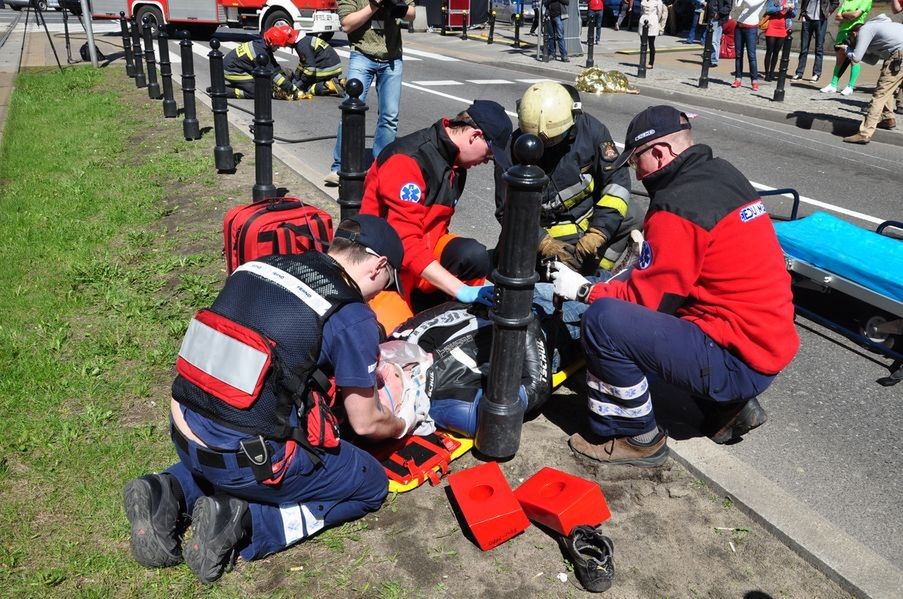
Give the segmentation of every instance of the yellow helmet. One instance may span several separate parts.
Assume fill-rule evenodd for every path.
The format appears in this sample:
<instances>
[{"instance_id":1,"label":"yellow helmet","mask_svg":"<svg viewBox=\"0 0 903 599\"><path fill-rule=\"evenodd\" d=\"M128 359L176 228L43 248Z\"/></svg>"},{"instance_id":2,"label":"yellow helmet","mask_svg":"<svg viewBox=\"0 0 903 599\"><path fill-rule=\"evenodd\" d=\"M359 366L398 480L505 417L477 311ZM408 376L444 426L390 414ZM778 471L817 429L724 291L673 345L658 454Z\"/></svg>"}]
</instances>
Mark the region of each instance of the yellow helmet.
<instances>
[{"instance_id":1,"label":"yellow helmet","mask_svg":"<svg viewBox=\"0 0 903 599\"><path fill-rule=\"evenodd\" d=\"M519 127L522 132L528 133L539 136L546 146L556 145L574 124L574 111L580 109L579 103L562 84L551 82L542 82L531 85L517 103L517 108Z\"/></svg>"}]
</instances>

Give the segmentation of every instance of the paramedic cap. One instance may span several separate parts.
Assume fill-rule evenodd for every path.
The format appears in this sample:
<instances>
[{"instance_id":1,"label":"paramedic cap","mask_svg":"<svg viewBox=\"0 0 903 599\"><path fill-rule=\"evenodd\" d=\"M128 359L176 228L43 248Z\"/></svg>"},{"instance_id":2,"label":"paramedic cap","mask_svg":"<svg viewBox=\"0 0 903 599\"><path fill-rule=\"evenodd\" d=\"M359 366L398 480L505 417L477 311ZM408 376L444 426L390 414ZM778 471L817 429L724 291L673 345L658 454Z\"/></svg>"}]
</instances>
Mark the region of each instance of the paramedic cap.
<instances>
[{"instance_id":1,"label":"paramedic cap","mask_svg":"<svg viewBox=\"0 0 903 599\"><path fill-rule=\"evenodd\" d=\"M679 131L691 129L688 116L684 113L671 106L663 105L650 107L637 114L630 123L627 130L624 149L612 165L606 166L605 171L613 171L624 165L630 158L638 147L651 141ZM688 122L681 122L681 118L685 119Z\"/></svg>"},{"instance_id":2,"label":"paramedic cap","mask_svg":"<svg viewBox=\"0 0 903 599\"><path fill-rule=\"evenodd\" d=\"M396 289L402 294L398 273L402 265L404 250L401 240L397 233L385 219L376 216L358 214L343 221L335 233L335 237L347 239L362 245L378 255L386 257L391 268L391 275ZM349 221L359 224L360 232L355 232L343 229L341 225Z\"/></svg>"},{"instance_id":3,"label":"paramedic cap","mask_svg":"<svg viewBox=\"0 0 903 599\"><path fill-rule=\"evenodd\" d=\"M504 169L508 169L511 165L508 159L506 148L512 133L512 126L511 121L504 109L499 103L489 100L475 100L466 112L482 132L493 155L493 159Z\"/></svg>"}]
</instances>

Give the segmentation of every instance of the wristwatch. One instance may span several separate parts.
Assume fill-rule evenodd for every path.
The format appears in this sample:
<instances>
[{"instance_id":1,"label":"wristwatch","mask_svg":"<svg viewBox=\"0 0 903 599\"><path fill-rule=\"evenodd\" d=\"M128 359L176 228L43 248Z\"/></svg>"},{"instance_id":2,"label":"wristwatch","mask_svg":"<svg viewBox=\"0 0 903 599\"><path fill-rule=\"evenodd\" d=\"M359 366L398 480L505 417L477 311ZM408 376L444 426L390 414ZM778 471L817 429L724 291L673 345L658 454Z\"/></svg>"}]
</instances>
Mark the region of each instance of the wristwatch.
<instances>
[{"instance_id":1,"label":"wristwatch","mask_svg":"<svg viewBox=\"0 0 903 599\"><path fill-rule=\"evenodd\" d=\"M576 294L576 300L582 303L586 303L592 288L592 283L584 283L578 290Z\"/></svg>"}]
</instances>

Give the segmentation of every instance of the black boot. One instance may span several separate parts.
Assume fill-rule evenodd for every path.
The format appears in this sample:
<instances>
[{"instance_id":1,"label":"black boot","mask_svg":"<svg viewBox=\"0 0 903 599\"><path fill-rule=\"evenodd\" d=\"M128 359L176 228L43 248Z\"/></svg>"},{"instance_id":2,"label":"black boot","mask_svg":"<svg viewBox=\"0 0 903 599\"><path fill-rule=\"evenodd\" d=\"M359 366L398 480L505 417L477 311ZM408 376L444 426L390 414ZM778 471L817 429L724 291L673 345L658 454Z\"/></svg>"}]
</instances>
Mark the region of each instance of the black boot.
<instances>
[{"instance_id":1,"label":"black boot","mask_svg":"<svg viewBox=\"0 0 903 599\"><path fill-rule=\"evenodd\" d=\"M131 535L130 544L134 558L145 567L166 567L176 565L182 561L181 538L183 532L181 515L184 510L180 506L179 498L171 485L179 485L172 476L167 474L153 474L129 481L124 490L124 507L131 526Z\"/></svg>"},{"instance_id":2,"label":"black boot","mask_svg":"<svg viewBox=\"0 0 903 599\"><path fill-rule=\"evenodd\" d=\"M226 571L231 570L238 553L238 546L249 531L245 521L248 510L248 503L235 497L219 496L204 496L197 501L192 512L192 523L189 529L190 540L186 544L184 551L185 562L202 583L211 583L219 579Z\"/></svg>"},{"instance_id":3,"label":"black boot","mask_svg":"<svg viewBox=\"0 0 903 599\"><path fill-rule=\"evenodd\" d=\"M711 407L707 420L706 432L710 439L718 444L724 444L739 441L747 432L764 424L767 420L767 414L755 397L745 402L738 402L727 404L717 404Z\"/></svg>"}]
</instances>

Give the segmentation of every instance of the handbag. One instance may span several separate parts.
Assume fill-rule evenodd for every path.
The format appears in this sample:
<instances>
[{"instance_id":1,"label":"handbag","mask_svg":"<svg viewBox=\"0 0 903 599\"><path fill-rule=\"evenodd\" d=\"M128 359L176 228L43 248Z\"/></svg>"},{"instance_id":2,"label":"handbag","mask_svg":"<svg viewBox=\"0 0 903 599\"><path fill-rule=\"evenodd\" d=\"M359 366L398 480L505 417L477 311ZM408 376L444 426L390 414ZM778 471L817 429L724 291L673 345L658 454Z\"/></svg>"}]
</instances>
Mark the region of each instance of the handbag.
<instances>
[{"instance_id":1,"label":"handbag","mask_svg":"<svg viewBox=\"0 0 903 599\"><path fill-rule=\"evenodd\" d=\"M764 31L768 28L768 24L771 17L766 14L761 16L758 25L758 30Z\"/></svg>"}]
</instances>

